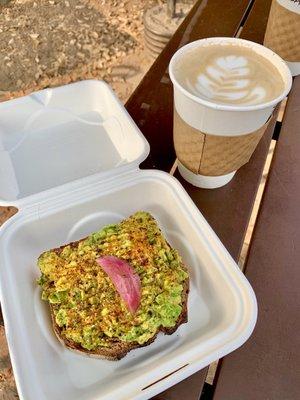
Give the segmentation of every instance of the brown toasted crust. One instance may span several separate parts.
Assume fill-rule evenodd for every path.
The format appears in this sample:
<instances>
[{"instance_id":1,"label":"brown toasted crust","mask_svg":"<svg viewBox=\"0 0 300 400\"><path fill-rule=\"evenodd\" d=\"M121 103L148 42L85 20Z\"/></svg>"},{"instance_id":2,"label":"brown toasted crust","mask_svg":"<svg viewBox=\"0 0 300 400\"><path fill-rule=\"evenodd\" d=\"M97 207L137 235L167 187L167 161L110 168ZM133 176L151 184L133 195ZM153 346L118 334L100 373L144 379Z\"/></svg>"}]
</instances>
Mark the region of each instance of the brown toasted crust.
<instances>
[{"instance_id":1,"label":"brown toasted crust","mask_svg":"<svg viewBox=\"0 0 300 400\"><path fill-rule=\"evenodd\" d=\"M50 311L53 329L56 336L61 343L72 351L94 358L105 359L114 361L122 359L128 352L134 349L150 345L156 338L159 332L169 335L173 334L180 326L188 321L188 314L187 309L188 303L189 283L189 279L186 279L182 295L182 311L175 326L170 328L160 327L155 335L146 342L141 345L136 342L123 342L119 340L111 340L110 347L102 347L96 350L89 350L85 349L78 344L61 336L61 330L55 320L53 307L50 304ZM75 248L80 242L85 240L87 238L84 238L78 241L69 243L68 245ZM58 248L51 250L59 254L67 245L65 245Z\"/></svg>"}]
</instances>

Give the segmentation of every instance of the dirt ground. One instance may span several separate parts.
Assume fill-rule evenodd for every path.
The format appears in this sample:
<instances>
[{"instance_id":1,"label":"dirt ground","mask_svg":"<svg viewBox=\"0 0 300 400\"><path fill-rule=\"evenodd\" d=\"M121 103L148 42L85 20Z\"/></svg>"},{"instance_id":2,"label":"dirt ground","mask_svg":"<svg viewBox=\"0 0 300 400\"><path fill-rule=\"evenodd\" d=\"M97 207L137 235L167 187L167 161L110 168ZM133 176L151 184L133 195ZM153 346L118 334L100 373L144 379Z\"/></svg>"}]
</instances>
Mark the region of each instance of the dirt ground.
<instances>
[{"instance_id":1,"label":"dirt ground","mask_svg":"<svg viewBox=\"0 0 300 400\"><path fill-rule=\"evenodd\" d=\"M45 0L41 1L27 0L11 0L7 5L0 8L0 101L29 93L34 90L63 84L78 80L91 78L104 79L112 85L122 100L126 100L143 75L149 68L153 61L144 50L143 25L143 14L145 9L157 4L161 4L163 0Z\"/></svg>"}]
</instances>

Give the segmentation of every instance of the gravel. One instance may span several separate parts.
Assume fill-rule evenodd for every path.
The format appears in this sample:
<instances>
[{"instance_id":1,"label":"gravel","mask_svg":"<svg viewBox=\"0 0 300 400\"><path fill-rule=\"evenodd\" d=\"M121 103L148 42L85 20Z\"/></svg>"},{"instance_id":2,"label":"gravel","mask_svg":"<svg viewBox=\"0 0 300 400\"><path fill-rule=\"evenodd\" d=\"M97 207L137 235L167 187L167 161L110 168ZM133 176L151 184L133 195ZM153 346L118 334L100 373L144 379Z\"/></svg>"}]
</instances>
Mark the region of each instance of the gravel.
<instances>
[{"instance_id":1,"label":"gravel","mask_svg":"<svg viewBox=\"0 0 300 400\"><path fill-rule=\"evenodd\" d=\"M112 0L11 0L8 4L0 9L0 101L29 93L34 90L67 83L81 79L94 78L110 80L112 68L120 64L123 58L143 48L143 28L142 17L145 9L161 2L160 0L126 0L122 1Z\"/></svg>"}]
</instances>

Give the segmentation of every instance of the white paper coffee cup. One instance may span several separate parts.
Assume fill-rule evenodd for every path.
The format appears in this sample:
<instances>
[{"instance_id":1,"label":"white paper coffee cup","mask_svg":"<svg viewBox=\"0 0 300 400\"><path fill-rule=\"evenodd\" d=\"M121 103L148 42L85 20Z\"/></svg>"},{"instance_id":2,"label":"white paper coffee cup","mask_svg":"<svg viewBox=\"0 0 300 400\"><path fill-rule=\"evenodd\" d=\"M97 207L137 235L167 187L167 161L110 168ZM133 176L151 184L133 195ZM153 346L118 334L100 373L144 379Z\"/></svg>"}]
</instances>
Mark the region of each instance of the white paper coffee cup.
<instances>
[{"instance_id":1,"label":"white paper coffee cup","mask_svg":"<svg viewBox=\"0 0 300 400\"><path fill-rule=\"evenodd\" d=\"M261 129L269 119L272 114L275 107L289 92L292 84L292 79L290 71L286 64L279 56L269 49L261 45L246 40L233 38L209 38L193 42L179 49L172 57L169 67L169 74L174 87L174 104L175 112L183 122L188 126L202 134L229 137L248 135ZM279 96L272 100L264 103L252 105L242 105L218 104L199 97L186 90L179 82L176 76L176 68L178 64L188 53L201 46L206 46L212 44L228 44L244 46L254 50L255 52L264 57L276 67L282 78L284 83L284 88ZM190 170L180 162L179 165L179 170L182 176L193 185L206 188L212 188L222 186L230 181L234 175L235 170L217 176L201 175Z\"/></svg>"}]
</instances>

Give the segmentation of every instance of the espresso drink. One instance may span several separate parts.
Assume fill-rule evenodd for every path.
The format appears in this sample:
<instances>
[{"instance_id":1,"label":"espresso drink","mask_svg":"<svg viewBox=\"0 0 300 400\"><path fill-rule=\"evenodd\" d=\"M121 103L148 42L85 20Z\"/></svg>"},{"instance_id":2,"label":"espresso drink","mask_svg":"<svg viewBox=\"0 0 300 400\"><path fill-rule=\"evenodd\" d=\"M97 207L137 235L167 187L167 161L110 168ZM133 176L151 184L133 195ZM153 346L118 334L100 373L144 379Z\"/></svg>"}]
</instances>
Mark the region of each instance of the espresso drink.
<instances>
[{"instance_id":1,"label":"espresso drink","mask_svg":"<svg viewBox=\"0 0 300 400\"><path fill-rule=\"evenodd\" d=\"M239 106L255 105L265 103L274 99L281 95L284 89L284 83L280 73L272 63L252 49L245 46L226 44L212 44L205 46L200 46L194 49L190 49L178 63L174 69L174 74L178 82L187 90L196 96L214 103L221 104Z\"/></svg>"}]
</instances>

